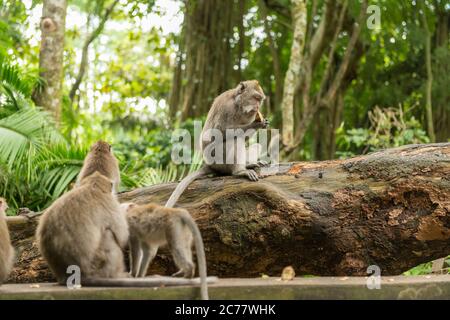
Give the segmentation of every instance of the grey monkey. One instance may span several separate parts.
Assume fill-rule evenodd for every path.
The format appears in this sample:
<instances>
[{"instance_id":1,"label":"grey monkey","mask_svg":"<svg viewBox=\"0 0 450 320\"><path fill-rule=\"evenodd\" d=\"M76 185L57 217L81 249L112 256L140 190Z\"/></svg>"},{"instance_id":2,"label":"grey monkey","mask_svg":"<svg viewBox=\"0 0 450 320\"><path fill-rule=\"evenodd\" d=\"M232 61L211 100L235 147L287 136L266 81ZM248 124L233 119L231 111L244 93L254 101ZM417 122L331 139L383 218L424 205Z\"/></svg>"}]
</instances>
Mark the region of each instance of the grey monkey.
<instances>
[{"instance_id":1,"label":"grey monkey","mask_svg":"<svg viewBox=\"0 0 450 320\"><path fill-rule=\"evenodd\" d=\"M228 90L217 97L214 101L210 109L203 129L201 134L202 150L205 159L205 151L222 149L224 155L230 144L234 149L234 158L229 161L221 161L224 163L206 163L201 169L186 176L177 186L166 203L165 207L173 207L181 195L185 190L194 180L212 173L237 176L243 176L253 181L257 181L259 177L253 169L266 164L261 162L252 164L238 163L237 158L238 151L235 147L240 143L244 144L245 138L250 138L258 129L267 127L269 123L267 119L262 119L259 109L265 96L263 91L257 80L248 80L240 83L236 88ZM211 138L214 130L220 131L224 141L216 141ZM238 131L234 131L235 135L230 139L227 135L227 129L242 129Z\"/></svg>"}]
</instances>

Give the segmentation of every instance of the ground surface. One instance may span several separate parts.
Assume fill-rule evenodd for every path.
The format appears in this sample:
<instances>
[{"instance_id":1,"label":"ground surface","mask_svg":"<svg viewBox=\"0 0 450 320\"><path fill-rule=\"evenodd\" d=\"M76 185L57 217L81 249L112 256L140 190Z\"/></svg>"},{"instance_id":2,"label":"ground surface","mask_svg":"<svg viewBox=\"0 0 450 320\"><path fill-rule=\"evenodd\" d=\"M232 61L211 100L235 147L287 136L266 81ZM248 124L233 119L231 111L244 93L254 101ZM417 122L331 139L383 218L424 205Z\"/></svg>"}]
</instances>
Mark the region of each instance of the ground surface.
<instances>
[{"instance_id":1,"label":"ground surface","mask_svg":"<svg viewBox=\"0 0 450 320\"><path fill-rule=\"evenodd\" d=\"M351 299L450 299L450 275L434 275L428 276L405 277L401 276L389 277L381 277L381 289L367 289L367 277L331 277L297 278L291 281L282 281L278 278L234 278L220 279L217 283L210 285L210 299L217 299ZM197 287L135 288L91 288L85 287L78 289L70 289L51 283L41 283L37 284L6 284L0 287L0 299L150 299L197 299L200 291Z\"/></svg>"}]
</instances>

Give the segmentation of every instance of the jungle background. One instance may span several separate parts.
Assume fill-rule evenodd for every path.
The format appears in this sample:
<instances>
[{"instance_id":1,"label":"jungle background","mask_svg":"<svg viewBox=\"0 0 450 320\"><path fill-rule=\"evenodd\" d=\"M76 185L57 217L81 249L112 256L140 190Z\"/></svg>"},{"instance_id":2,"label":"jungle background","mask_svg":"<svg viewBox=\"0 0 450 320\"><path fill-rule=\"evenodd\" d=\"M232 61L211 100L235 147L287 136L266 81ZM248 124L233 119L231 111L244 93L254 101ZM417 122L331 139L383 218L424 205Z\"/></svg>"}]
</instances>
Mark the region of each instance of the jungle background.
<instances>
[{"instance_id":1,"label":"jungle background","mask_svg":"<svg viewBox=\"0 0 450 320\"><path fill-rule=\"evenodd\" d=\"M267 96L262 112L281 133L282 160L322 160L347 157L411 143L445 142L450 140L450 52L449 48L450 4L444 0L314 0L310 1L296 0L54 0L34 1L0 0L0 195L6 198L11 207L8 213L13 215L21 206L36 211L44 209L69 188L76 178L90 145L100 138L112 143L122 169L122 190L177 180L201 165L177 166L171 163L171 133L178 128L193 130L193 120L204 120L214 97L245 79L258 79ZM372 5L380 10L380 26L368 28L368 10ZM46 40L40 30L45 27L47 14L57 18L60 24L46 26L57 36ZM412 270L408 274L429 273L431 263Z\"/></svg>"}]
</instances>

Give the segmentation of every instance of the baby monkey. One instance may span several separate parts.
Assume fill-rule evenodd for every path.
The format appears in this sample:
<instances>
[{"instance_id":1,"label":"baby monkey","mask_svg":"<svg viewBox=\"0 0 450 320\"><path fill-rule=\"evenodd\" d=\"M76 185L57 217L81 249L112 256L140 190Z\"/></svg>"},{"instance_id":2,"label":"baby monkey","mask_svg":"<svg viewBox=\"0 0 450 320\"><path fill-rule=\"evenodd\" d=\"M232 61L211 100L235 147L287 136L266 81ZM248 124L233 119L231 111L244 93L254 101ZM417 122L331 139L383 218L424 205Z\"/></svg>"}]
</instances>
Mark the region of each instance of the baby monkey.
<instances>
[{"instance_id":1,"label":"baby monkey","mask_svg":"<svg viewBox=\"0 0 450 320\"><path fill-rule=\"evenodd\" d=\"M10 237L6 221L6 215L5 213L8 208L7 202L4 198L0 198L0 284L2 284L8 277L13 265L14 257L14 250L11 244Z\"/></svg>"},{"instance_id":2,"label":"baby monkey","mask_svg":"<svg viewBox=\"0 0 450 320\"><path fill-rule=\"evenodd\" d=\"M121 205L125 208L130 234L130 267L132 276L137 277L144 277L150 263L155 257L160 246L168 245L176 265L180 270L172 276L182 275L186 278L193 278L195 273L195 266L192 259L192 252L191 248L194 241L198 261L201 284L201 298L208 301L207 279L206 262L202 237L197 225L187 210L183 209L166 208L155 204L139 205L131 203L125 203Z\"/></svg>"}]
</instances>

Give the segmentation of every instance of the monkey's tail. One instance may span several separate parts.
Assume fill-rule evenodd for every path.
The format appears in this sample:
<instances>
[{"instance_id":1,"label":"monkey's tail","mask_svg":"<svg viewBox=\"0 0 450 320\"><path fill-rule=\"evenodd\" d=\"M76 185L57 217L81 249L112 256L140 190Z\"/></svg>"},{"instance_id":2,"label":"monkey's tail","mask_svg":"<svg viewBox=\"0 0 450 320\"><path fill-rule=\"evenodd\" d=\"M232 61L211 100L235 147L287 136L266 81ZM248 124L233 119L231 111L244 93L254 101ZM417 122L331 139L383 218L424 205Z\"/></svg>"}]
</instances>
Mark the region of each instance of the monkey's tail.
<instances>
[{"instance_id":1,"label":"monkey's tail","mask_svg":"<svg viewBox=\"0 0 450 320\"><path fill-rule=\"evenodd\" d=\"M209 174L212 173L212 170L205 166L200 169L188 175L183 179L182 179L173 192L168 200L165 205L165 207L172 208L178 200L181 195L184 191L192 182L201 177Z\"/></svg>"},{"instance_id":2,"label":"monkey's tail","mask_svg":"<svg viewBox=\"0 0 450 320\"><path fill-rule=\"evenodd\" d=\"M95 277L89 278L81 278L81 286L92 287L149 287L172 286L194 285L198 284L198 279L192 279L178 278L162 276L153 276L155 277L137 278L99 278ZM209 281L213 283L216 279L210 277Z\"/></svg>"},{"instance_id":3,"label":"monkey's tail","mask_svg":"<svg viewBox=\"0 0 450 320\"><path fill-rule=\"evenodd\" d=\"M209 300L207 284L207 271L205 254L203 240L199 229L197 225L189 213L189 212L185 211L180 215L182 219L188 226L192 232L194 237L195 246L197 259L198 259L198 265L199 273L201 284L201 300Z\"/></svg>"}]
</instances>

